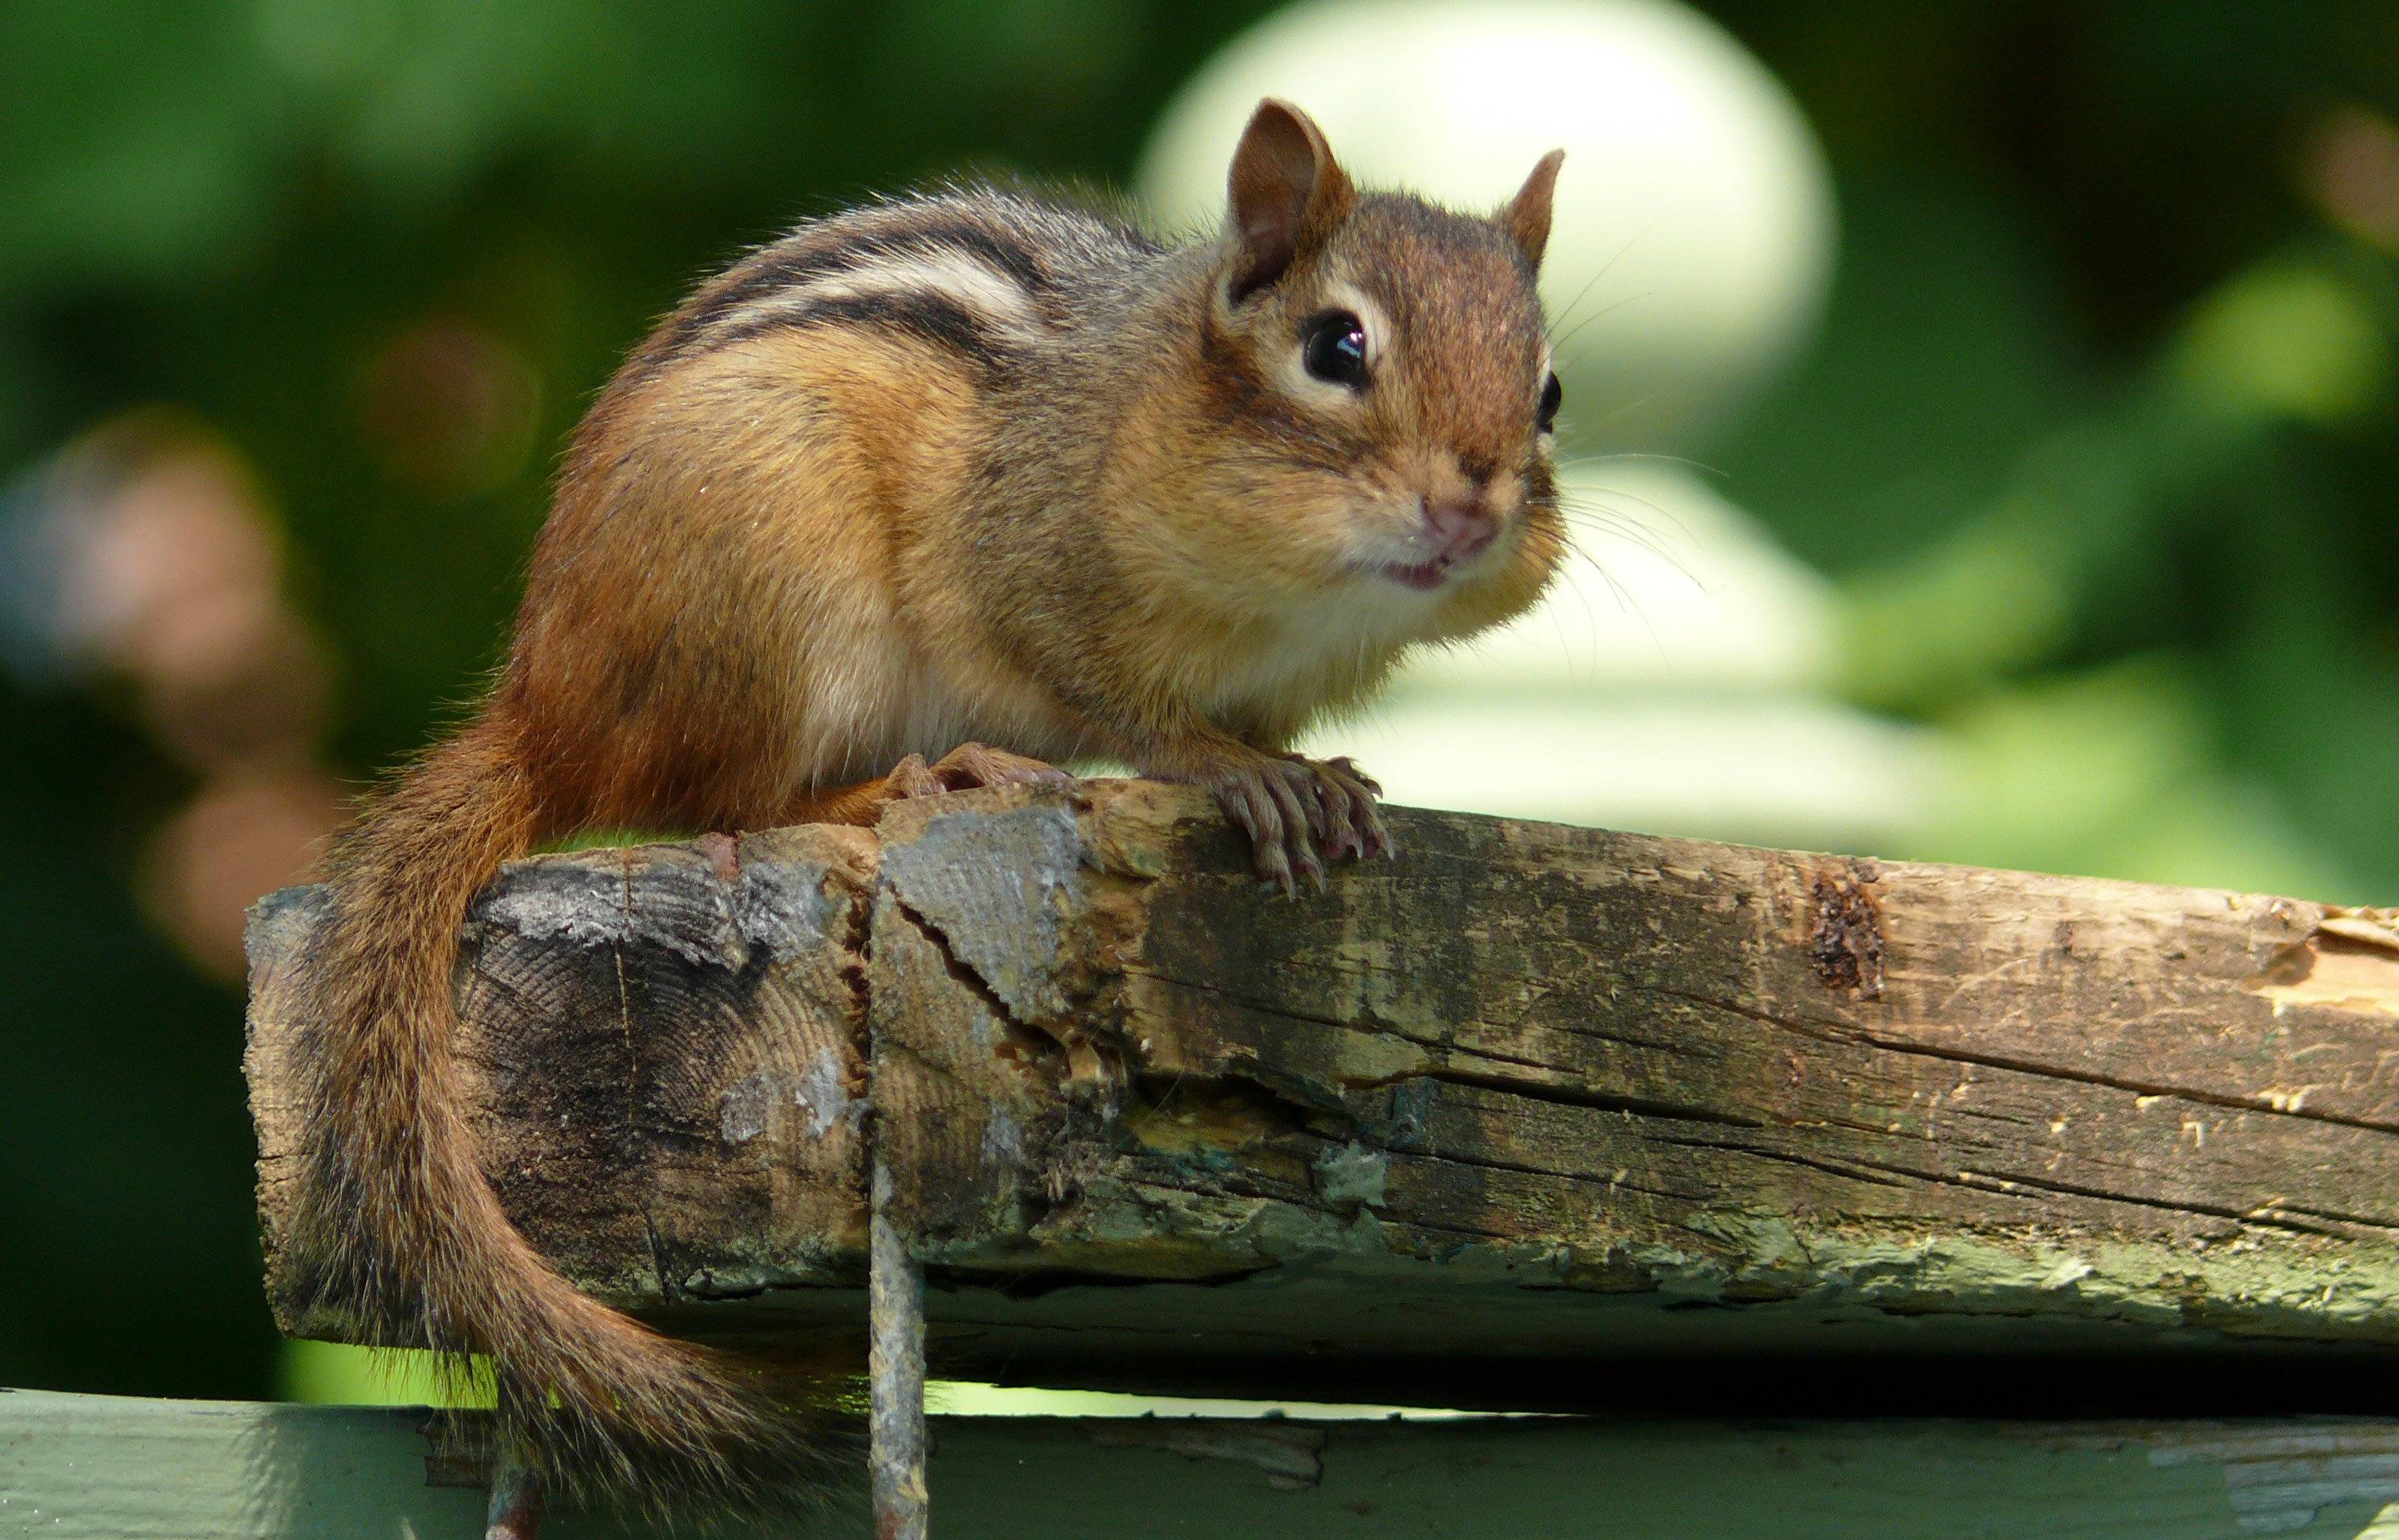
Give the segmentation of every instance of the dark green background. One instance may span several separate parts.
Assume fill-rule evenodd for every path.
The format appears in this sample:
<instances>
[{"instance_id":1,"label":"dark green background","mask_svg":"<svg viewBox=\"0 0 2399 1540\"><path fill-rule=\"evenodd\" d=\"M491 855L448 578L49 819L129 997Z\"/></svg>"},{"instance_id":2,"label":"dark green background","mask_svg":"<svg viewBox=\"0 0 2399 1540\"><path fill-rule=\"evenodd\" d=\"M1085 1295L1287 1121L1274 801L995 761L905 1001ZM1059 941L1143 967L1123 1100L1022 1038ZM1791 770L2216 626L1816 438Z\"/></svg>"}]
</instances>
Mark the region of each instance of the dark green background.
<instances>
[{"instance_id":1,"label":"dark green background","mask_svg":"<svg viewBox=\"0 0 2399 1540\"><path fill-rule=\"evenodd\" d=\"M1267 7L1147 0L930 0L860 7L739 0L7 0L0 4L0 479L121 407L164 400L198 412L251 457L289 531L294 599L332 639L341 669L335 757L353 777L408 752L495 656L555 442L618 356L697 275L794 217L875 190L978 166L1120 180L1166 96L1208 53ZM1728 493L1861 598L1861 647L1889 653L1928 553L2077 454L2128 458L2143 493L2096 513L2066 494L2043 551L2068 572L2067 614L2038 643L1942 666L1860 671L1855 696L1988 749L1992 776L2070 797L2078 760L2130 735L2167 769L2133 826L2022 813L1952 827L1918 854L2243 884L2256 872L2307 872L2337 898L2399 900L2399 513L2390 393L2336 423L2271 423L2229 447L2157 407L2159 368L2193 307L2244 276L2298 260L2387 296L2390 259L2325 225L2296 175L2312 125L2341 101L2399 108L2399 7L2356 3L1756 4L1708 7L1788 83L1827 142L1843 196L1844 254L1828 331L1812 357L1710 461ZM187 971L127 897L140 841L189 789L112 691L0 682L0 1384L224 1398L269 1394L275 1341L259 1297L235 994ZM540 378L540 449L497 491L453 498L413 491L369 453L355 407L361 359L427 315L461 316L521 349Z\"/></svg>"}]
</instances>

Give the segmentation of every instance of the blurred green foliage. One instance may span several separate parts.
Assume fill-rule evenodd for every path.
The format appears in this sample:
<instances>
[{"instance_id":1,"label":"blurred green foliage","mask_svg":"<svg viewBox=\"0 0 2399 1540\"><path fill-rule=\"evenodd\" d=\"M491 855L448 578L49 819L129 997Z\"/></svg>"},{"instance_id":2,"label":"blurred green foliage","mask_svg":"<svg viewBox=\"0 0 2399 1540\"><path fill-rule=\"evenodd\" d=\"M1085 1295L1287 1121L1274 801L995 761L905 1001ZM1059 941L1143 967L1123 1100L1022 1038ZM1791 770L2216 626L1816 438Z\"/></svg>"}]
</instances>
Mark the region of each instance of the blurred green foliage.
<instances>
[{"instance_id":1,"label":"blurred green foliage","mask_svg":"<svg viewBox=\"0 0 2399 1540\"><path fill-rule=\"evenodd\" d=\"M1844 256L1827 334L1810 358L1713 459L1726 489L1853 596L1851 694L1864 704L1945 725L1964 747L1965 810L1908 854L2399 899L2399 454L2389 374L2394 313L2389 256L2328 226L2303 191L2311 133L2339 103L2399 110L2399 7L2221 0L2066 5L1726 1L1708 7L1782 75L1825 136L1843 186ZM1140 0L901 0L879 5L677 0L0 0L0 480L127 406L167 401L211 422L253 465L285 528L295 599L332 640L341 681L332 755L355 777L411 751L495 658L556 443L619 355L696 276L796 216L875 190L979 167L1117 181L1175 83L1266 6ZM112 691L0 686L0 1384L221 1397L267 1394L274 1345L258 1290L235 995L187 972L128 898L141 841L190 786ZM498 350L511 394L481 439L427 459L378 392L379 370L440 366L454 332Z\"/></svg>"}]
</instances>

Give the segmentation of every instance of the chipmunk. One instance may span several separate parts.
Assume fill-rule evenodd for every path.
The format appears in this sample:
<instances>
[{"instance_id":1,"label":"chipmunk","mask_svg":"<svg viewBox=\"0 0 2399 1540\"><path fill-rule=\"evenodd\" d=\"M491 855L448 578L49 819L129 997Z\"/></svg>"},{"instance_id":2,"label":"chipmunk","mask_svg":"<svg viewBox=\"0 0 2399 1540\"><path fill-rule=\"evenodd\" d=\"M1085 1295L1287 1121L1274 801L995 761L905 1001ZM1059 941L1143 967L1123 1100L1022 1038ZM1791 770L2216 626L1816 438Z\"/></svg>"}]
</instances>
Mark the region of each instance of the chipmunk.
<instances>
[{"instance_id":1,"label":"chipmunk","mask_svg":"<svg viewBox=\"0 0 2399 1540\"><path fill-rule=\"evenodd\" d=\"M317 1299L376 1339L489 1356L507 1449L547 1481L694 1506L752 1505L830 1480L833 1386L654 1331L573 1289L514 1229L481 1173L451 1055L456 937L473 898L505 862L578 829L871 823L889 801L995 783L1065 781L1054 765L1106 758L1209 790L1250 838L1257 875L1290 891L1331 859L1389 852L1374 782L1345 760L1308 761L1288 748L1311 720L1368 697L1409 647L1463 637L1523 612L1543 590L1565 547L1550 458L1560 393L1535 286L1563 152L1552 152L1491 218L1354 187L1307 115L1270 99L1250 119L1228 169L1229 216L1215 237L1176 247L1076 204L982 185L881 203L804 224L700 287L630 355L573 437L502 673L475 717L369 804L332 851L307 1081L310 1194L299 1243Z\"/></svg>"}]
</instances>

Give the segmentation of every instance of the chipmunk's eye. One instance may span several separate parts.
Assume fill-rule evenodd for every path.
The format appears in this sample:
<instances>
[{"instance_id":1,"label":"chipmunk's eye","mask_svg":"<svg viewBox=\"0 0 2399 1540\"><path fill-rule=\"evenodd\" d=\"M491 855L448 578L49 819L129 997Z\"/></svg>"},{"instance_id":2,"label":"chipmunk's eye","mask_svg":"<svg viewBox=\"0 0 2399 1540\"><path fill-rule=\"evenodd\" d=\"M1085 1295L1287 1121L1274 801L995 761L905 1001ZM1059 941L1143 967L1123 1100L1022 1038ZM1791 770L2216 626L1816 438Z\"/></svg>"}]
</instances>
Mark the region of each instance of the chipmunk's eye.
<instances>
[{"instance_id":1,"label":"chipmunk's eye","mask_svg":"<svg viewBox=\"0 0 2399 1540\"><path fill-rule=\"evenodd\" d=\"M1317 379L1357 390L1366 384L1366 333L1359 317L1345 311L1332 311L1310 319L1302 334L1302 361L1307 372Z\"/></svg>"},{"instance_id":2,"label":"chipmunk's eye","mask_svg":"<svg viewBox=\"0 0 2399 1540\"><path fill-rule=\"evenodd\" d=\"M1542 388L1537 412L1537 430L1543 435L1554 432L1555 420L1563 402L1563 386L1553 371L1547 375Z\"/></svg>"}]
</instances>

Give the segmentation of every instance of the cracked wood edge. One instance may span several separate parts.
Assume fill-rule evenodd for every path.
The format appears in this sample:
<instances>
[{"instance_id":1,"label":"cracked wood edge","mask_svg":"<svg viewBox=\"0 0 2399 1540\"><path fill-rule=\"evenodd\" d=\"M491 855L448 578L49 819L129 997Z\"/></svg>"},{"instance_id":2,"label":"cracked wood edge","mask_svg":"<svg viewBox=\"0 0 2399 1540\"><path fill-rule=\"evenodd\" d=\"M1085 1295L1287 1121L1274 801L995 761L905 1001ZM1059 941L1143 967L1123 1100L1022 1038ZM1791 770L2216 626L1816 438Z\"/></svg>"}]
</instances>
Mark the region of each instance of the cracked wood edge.
<instances>
[{"instance_id":1,"label":"cracked wood edge","mask_svg":"<svg viewBox=\"0 0 2399 1540\"><path fill-rule=\"evenodd\" d=\"M1151 784L1091 782L1072 795L1008 790L900 804L878 831L789 830L739 842L545 858L515 867L479 902L459 988L488 1168L530 1236L580 1285L701 1328L736 1319L684 1306L761 1293L778 1329L842 1314L815 1285L856 1286L863 1277L862 1042L869 1033L898 1216L940 1284L928 1308L965 1362L1001 1366L1041 1333L1102 1356L1199 1331L1252 1353L1583 1352L1676 1331L1685 1344L1737 1338L1734 1327L1645 1307L1710 1304L1823 1322L1984 1320L1999 1341L2030 1340L2025 1317L2116 1327L2129 1342L2168 1328L2372 1344L2398 1337L2393 1243L2399 1236L2399 939L2386 916L2278 898L1776 852L1395 808L1403 859L1337 871L1330 892L1286 902L1255 889L1232 835L1196 793ZM305 1016L305 894L263 905L254 942L251 1068L270 1250L290 1195L291 1106L280 1058ZM1255 1277L1276 1290L1179 1288Z\"/></svg>"},{"instance_id":2,"label":"cracked wood edge","mask_svg":"<svg viewBox=\"0 0 2399 1540\"><path fill-rule=\"evenodd\" d=\"M1337 1263L1345 1275L1504 1280L1521 1300L1539 1290L1925 1316L2037 1316L2292 1338L2399 1340L2399 943L2385 917L2273 898L1813 856L1394 809L1404 859L1342 872L1330 894L1284 902L1255 891L1222 823L1190 792L1137 783L1091 788L1079 804L1029 796L896 808L887 820L870 1012L917 1053L893 1079L941 1114L924 1141L915 1227L928 1262L998 1282L1013 1269L1200 1281ZM1380 1351L1403 1351L1412 1328L1383 1322ZM906 944L885 949L884 915L907 921Z\"/></svg>"},{"instance_id":3,"label":"cracked wood edge","mask_svg":"<svg viewBox=\"0 0 2399 1540\"><path fill-rule=\"evenodd\" d=\"M462 938L457 1056L485 1172L518 1227L577 1286L619 1304L657 1312L790 1286L864 1282L866 1140L862 996L866 908L876 848L864 831L808 826L720 841L539 857L513 864L479 898ZM319 889L273 895L253 912L247 1070L260 1145L260 1203L271 1301L287 1333L345 1338L346 1322L303 1316L291 1290L297 1265L282 1244L300 1192L298 1080L292 1062L309 1020L308 944L324 902Z\"/></svg>"}]
</instances>

